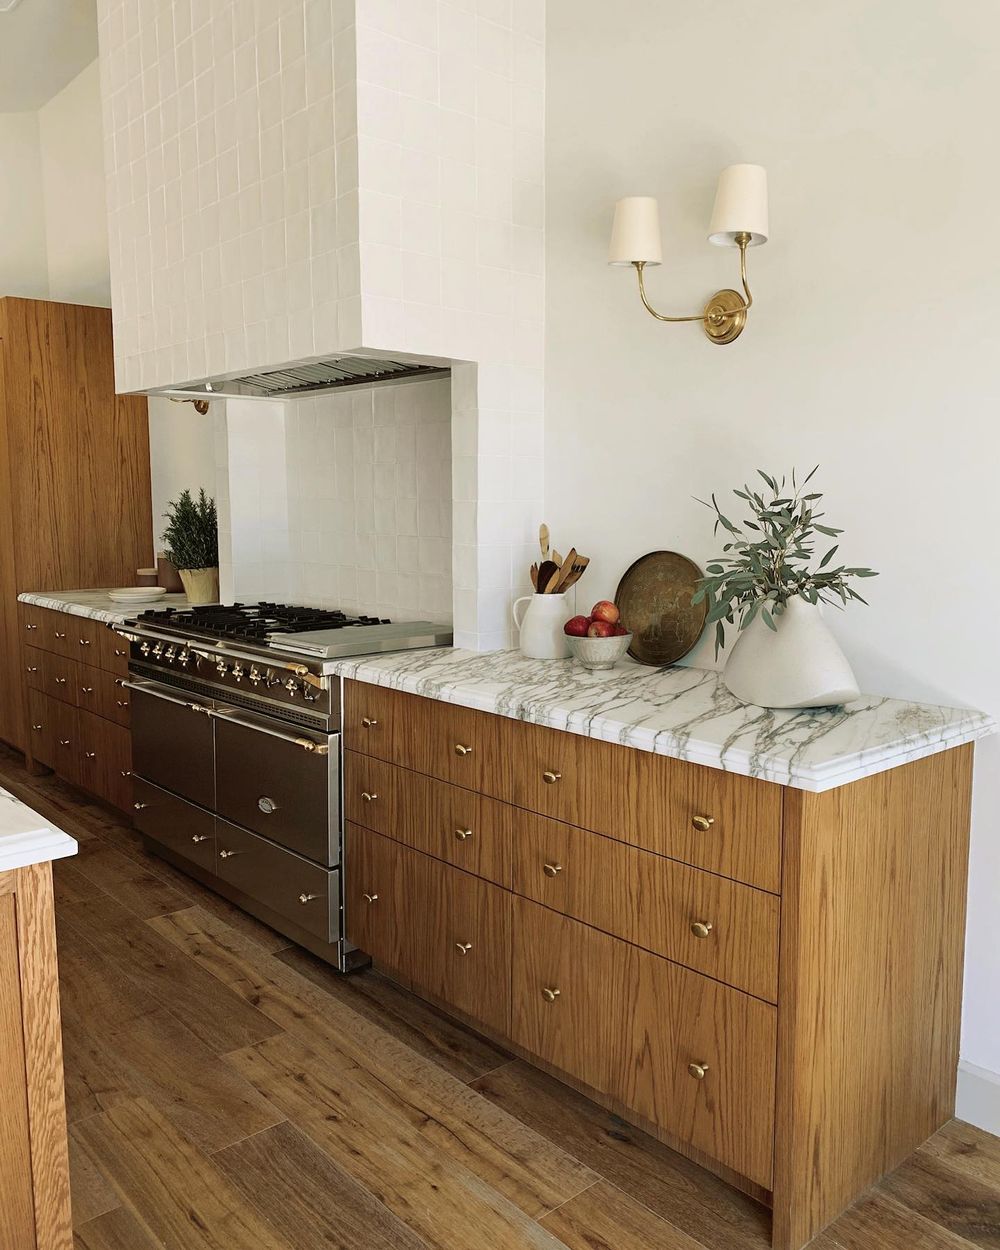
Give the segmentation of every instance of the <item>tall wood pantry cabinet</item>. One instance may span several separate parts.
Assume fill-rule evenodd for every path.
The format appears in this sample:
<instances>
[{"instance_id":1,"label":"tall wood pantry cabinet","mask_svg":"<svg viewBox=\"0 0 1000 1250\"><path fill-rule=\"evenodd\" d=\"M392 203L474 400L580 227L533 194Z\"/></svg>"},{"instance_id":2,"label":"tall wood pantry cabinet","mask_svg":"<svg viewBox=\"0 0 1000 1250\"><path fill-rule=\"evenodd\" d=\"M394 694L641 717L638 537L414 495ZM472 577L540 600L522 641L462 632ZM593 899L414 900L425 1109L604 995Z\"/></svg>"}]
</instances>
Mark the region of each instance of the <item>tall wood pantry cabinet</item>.
<instances>
[{"instance_id":1,"label":"tall wood pantry cabinet","mask_svg":"<svg viewBox=\"0 0 1000 1250\"><path fill-rule=\"evenodd\" d=\"M25 710L24 667L16 597L22 591L64 590L134 584L136 568L150 564L153 555L147 405L145 397L115 395L111 316L109 309L7 297L0 300L0 738L22 749L28 748Z\"/></svg>"}]
</instances>

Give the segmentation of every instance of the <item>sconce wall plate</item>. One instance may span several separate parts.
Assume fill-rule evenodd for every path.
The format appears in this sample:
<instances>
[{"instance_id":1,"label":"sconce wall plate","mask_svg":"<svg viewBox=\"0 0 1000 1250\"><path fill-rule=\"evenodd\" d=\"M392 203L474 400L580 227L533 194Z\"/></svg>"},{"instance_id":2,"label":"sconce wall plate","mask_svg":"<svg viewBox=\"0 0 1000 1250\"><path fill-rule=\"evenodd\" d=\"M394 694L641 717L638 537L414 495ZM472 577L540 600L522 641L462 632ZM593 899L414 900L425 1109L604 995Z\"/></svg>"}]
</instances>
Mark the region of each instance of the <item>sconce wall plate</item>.
<instances>
[{"instance_id":1,"label":"sconce wall plate","mask_svg":"<svg viewBox=\"0 0 1000 1250\"><path fill-rule=\"evenodd\" d=\"M704 328L707 335L713 343L726 344L736 339L742 332L746 325L748 304L734 289L722 289L715 294L706 305L704 312Z\"/></svg>"}]
</instances>

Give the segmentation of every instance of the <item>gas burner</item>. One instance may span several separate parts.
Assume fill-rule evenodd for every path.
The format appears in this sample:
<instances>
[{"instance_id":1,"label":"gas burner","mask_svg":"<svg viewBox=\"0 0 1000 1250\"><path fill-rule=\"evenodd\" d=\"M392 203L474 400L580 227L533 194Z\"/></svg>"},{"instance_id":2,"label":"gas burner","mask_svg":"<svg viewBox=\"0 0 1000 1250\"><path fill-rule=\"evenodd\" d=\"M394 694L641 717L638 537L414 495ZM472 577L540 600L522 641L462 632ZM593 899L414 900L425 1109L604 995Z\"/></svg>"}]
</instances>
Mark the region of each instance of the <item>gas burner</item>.
<instances>
[{"instance_id":1,"label":"gas burner","mask_svg":"<svg viewBox=\"0 0 1000 1250\"><path fill-rule=\"evenodd\" d=\"M342 610L297 606L268 602L254 604L210 605L186 608L148 609L137 617L140 623L188 637L197 636L243 642L264 642L270 634L307 632L317 630L331 630L345 627L389 624L388 619L366 616L350 616Z\"/></svg>"}]
</instances>

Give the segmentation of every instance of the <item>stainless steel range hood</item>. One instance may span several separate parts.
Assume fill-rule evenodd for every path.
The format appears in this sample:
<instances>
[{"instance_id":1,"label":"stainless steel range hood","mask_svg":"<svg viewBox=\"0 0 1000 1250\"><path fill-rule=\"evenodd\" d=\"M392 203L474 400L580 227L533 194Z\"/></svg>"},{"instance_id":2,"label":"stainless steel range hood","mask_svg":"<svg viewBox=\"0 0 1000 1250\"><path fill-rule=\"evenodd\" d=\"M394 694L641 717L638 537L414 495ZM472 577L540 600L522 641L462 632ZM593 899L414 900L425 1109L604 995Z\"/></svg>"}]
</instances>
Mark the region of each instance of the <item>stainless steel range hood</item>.
<instances>
[{"instance_id":1,"label":"stainless steel range hood","mask_svg":"<svg viewBox=\"0 0 1000 1250\"><path fill-rule=\"evenodd\" d=\"M238 398L281 399L314 392L347 387L367 386L449 374L450 370L443 366L356 355L347 355L255 373L229 379L215 379L179 387L166 388L151 393L180 398L198 399L231 397Z\"/></svg>"}]
</instances>

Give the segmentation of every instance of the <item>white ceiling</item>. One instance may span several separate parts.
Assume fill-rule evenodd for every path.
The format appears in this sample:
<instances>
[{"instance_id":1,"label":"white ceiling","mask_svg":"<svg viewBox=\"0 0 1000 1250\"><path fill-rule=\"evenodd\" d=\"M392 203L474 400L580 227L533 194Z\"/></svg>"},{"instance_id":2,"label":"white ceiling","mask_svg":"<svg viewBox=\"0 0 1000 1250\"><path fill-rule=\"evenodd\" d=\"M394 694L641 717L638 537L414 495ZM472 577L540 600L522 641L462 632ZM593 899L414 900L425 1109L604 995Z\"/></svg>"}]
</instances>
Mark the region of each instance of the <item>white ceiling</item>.
<instances>
[{"instance_id":1,"label":"white ceiling","mask_svg":"<svg viewBox=\"0 0 1000 1250\"><path fill-rule=\"evenodd\" d=\"M0 113L36 110L53 97L98 55L96 0L21 0L12 11L0 14Z\"/></svg>"}]
</instances>

